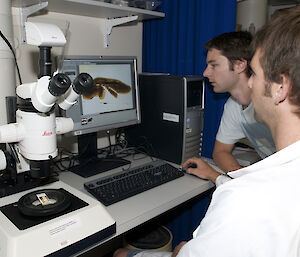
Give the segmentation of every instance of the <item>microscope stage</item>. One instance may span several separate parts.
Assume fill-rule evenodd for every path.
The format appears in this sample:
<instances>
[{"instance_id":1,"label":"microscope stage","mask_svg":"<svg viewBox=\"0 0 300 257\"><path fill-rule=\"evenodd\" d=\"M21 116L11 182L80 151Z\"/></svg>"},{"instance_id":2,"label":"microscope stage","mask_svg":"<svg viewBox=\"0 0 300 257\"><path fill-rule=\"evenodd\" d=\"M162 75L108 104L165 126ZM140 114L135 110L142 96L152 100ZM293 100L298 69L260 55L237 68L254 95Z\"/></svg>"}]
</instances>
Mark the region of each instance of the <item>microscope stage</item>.
<instances>
[{"instance_id":1,"label":"microscope stage","mask_svg":"<svg viewBox=\"0 0 300 257\"><path fill-rule=\"evenodd\" d=\"M114 234L116 230L116 226L115 222L100 202L60 181L48 185L12 195L6 197L0 198L0 257L3 256L7 257L28 256L32 257L37 256L69 256L77 253L93 245L98 243ZM27 216L21 213L18 207L18 202L21 197L40 189L51 190L56 189L60 192L66 193L71 200L70 207L58 213L40 217L34 216Z\"/></svg>"}]
</instances>

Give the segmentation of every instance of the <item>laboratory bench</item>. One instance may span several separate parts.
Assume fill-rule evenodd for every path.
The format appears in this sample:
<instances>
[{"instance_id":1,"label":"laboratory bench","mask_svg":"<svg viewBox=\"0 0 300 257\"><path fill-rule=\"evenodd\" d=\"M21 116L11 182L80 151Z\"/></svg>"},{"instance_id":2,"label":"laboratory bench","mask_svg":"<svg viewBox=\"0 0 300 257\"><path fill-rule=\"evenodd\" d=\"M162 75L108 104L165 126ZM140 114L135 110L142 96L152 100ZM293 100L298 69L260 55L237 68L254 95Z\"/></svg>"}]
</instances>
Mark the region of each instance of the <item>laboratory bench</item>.
<instances>
[{"instance_id":1,"label":"laboratory bench","mask_svg":"<svg viewBox=\"0 0 300 257\"><path fill-rule=\"evenodd\" d=\"M155 218L180 205L200 195L205 192L214 188L214 184L209 181L200 179L192 175L186 174L184 176L157 187L136 195L106 207L108 212L116 222L116 233L110 237L96 245L92 246L84 252L88 251L107 242ZM59 179L65 183L81 191L86 194L90 195L84 188L84 183L91 181L95 179L116 173L123 169L129 168L129 164L125 166L98 174L92 177L84 178L74 173L68 171L60 173ZM151 161L151 158L148 157L136 160L132 160L130 167L134 167Z\"/></svg>"}]
</instances>

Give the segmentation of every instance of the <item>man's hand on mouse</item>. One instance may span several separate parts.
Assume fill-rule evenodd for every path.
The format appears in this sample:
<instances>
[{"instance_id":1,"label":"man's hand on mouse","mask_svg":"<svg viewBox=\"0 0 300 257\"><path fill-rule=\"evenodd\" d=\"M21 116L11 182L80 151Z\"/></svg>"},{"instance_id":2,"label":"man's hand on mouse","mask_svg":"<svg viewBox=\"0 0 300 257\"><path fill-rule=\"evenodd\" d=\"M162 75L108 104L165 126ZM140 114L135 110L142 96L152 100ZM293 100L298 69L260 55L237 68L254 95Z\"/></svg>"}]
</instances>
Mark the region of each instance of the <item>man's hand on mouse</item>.
<instances>
[{"instance_id":1,"label":"man's hand on mouse","mask_svg":"<svg viewBox=\"0 0 300 257\"><path fill-rule=\"evenodd\" d=\"M199 178L206 179L213 181L215 183L218 176L221 175L220 173L215 170L208 164L206 162L199 158L194 157L189 159L182 165L182 168L186 170L187 173L192 174L193 174L199 177Z\"/></svg>"}]
</instances>

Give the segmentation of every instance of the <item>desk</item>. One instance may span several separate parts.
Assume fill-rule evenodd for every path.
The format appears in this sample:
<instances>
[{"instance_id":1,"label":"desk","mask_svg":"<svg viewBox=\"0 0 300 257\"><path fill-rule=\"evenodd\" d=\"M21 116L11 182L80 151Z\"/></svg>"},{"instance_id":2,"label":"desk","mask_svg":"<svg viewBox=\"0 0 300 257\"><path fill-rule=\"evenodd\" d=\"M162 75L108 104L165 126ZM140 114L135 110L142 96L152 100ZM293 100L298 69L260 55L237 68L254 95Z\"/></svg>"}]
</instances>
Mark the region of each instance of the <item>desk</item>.
<instances>
[{"instance_id":1,"label":"desk","mask_svg":"<svg viewBox=\"0 0 300 257\"><path fill-rule=\"evenodd\" d=\"M116 230L116 234L106 240L107 241L122 234L139 225L167 211L204 192L214 187L213 182L202 180L194 176L186 174L186 175L173 181L167 183L114 204L107 207L108 211L115 220L117 225ZM60 174L60 180L81 191L87 194L89 194L83 187L84 183L100 177L103 177L117 172L121 170L120 168L109 171L87 178L83 178L71 172L64 172ZM134 160L130 166L133 167L151 161L150 157L140 160ZM95 245L89 249L98 246ZM99 245L105 242L98 243Z\"/></svg>"}]
</instances>

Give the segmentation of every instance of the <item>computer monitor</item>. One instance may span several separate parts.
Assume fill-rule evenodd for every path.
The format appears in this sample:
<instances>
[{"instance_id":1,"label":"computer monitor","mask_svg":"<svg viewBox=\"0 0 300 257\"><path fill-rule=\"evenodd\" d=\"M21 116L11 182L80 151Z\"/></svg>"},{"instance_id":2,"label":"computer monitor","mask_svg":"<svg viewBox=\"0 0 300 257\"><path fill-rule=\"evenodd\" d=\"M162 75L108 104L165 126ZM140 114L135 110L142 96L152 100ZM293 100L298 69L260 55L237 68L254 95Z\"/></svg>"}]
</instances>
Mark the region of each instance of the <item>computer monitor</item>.
<instances>
[{"instance_id":1,"label":"computer monitor","mask_svg":"<svg viewBox=\"0 0 300 257\"><path fill-rule=\"evenodd\" d=\"M94 85L93 89L80 96L79 101L66 112L66 116L72 118L74 122L74 128L71 133L78 137L78 148L80 164L71 168L72 171L84 177L88 177L97 173L121 166L128 163L126 160L110 156L109 158L103 159L97 157L97 132L124 127L140 123L141 120L140 113L137 70L137 58L129 56L115 57L109 56L64 56L62 60L60 56L58 59L60 71L69 76L72 81L77 75L84 72L90 74L94 81Z\"/></svg>"}]
</instances>

